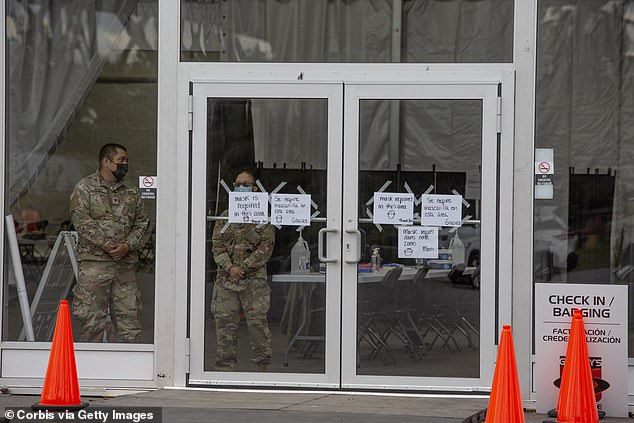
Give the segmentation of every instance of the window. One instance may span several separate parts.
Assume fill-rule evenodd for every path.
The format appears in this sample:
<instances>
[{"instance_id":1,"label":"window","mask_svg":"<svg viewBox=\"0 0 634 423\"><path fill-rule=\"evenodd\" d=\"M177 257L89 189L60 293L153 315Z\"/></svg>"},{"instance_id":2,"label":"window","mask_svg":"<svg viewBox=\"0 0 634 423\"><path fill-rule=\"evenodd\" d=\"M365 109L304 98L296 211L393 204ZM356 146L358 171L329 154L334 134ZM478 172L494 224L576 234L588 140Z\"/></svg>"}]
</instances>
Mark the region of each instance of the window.
<instances>
[{"instance_id":1,"label":"window","mask_svg":"<svg viewBox=\"0 0 634 423\"><path fill-rule=\"evenodd\" d=\"M513 0L358 0L354 1L332 0L181 0L181 61L232 62L306 62L375 63L398 62L429 63L483 62L512 62L513 28Z\"/></svg>"},{"instance_id":2,"label":"window","mask_svg":"<svg viewBox=\"0 0 634 423\"><path fill-rule=\"evenodd\" d=\"M555 173L553 178L552 195L535 199L534 218L534 282L544 282L626 284L632 287L634 280L634 170L633 162L634 142L634 0L609 1L569 1L541 0L538 4L536 127L535 146L553 157ZM634 325L634 319L630 318L630 334ZM536 159L543 151L536 150Z\"/></svg>"},{"instance_id":3,"label":"window","mask_svg":"<svg viewBox=\"0 0 634 423\"><path fill-rule=\"evenodd\" d=\"M60 2L38 2L9 0L6 12L8 56L8 114L6 144L5 214L12 218L17 242L7 241L5 253L3 340L29 340L28 325L33 327L33 341L51 341L58 300L74 300L75 278L73 264L79 253L70 254L64 247L64 240L73 246L76 238L69 211L69 199L77 182L82 178L95 172L99 163L98 156L101 146L108 143L118 143L127 146L130 162L125 187L136 187L140 176L156 174L157 30L158 1ZM139 258L136 276L143 306L140 316L142 324L141 336L133 342L153 343L154 304L154 234L155 210L154 200L141 200L149 220L149 228L134 249ZM112 329L112 322L108 322L100 340L111 342L118 340ZM75 340L79 339L81 323L73 318ZM18 252L19 262L12 261L11 250Z\"/></svg>"}]
</instances>

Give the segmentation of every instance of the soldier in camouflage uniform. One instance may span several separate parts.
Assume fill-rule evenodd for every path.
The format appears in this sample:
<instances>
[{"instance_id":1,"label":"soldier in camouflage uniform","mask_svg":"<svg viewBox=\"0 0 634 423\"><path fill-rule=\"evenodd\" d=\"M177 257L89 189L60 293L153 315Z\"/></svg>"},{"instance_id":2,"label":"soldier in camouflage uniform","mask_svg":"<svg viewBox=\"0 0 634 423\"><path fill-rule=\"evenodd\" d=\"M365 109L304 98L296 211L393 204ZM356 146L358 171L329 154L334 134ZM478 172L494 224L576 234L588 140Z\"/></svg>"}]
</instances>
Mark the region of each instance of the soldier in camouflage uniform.
<instances>
[{"instance_id":1,"label":"soldier in camouflage uniform","mask_svg":"<svg viewBox=\"0 0 634 423\"><path fill-rule=\"evenodd\" d=\"M128 162L127 150L120 144L105 144L99 152L99 168L97 172L80 180L75 187L70 199L70 213L72 222L79 235L77 250L79 269L78 281L74 289L73 313L82 323L80 342L102 342L106 320L109 313L113 323L116 342L139 342L141 329L140 313L141 303L136 281L136 266L138 262L138 251L142 246L142 240L149 226L149 220L143 210L143 205L135 185L126 183L122 180L127 172Z\"/></svg>"},{"instance_id":2,"label":"soldier in camouflage uniform","mask_svg":"<svg viewBox=\"0 0 634 423\"><path fill-rule=\"evenodd\" d=\"M219 221L214 228L212 240L213 244L212 249L215 261L218 266L211 305L211 310L214 315L216 327L217 347L215 369L219 371L232 371L236 369L237 362L236 355L240 310L244 313L251 339L252 361L259 371L267 371L272 357L271 334L268 326L267 315L270 304L270 288L267 282L266 264L271 256L275 240L275 230L271 225L241 224L230 224L226 231L221 231L227 222ZM238 175L234 184L236 191L251 192L256 190L254 175L245 171ZM226 210L222 216L228 216Z\"/></svg>"}]
</instances>

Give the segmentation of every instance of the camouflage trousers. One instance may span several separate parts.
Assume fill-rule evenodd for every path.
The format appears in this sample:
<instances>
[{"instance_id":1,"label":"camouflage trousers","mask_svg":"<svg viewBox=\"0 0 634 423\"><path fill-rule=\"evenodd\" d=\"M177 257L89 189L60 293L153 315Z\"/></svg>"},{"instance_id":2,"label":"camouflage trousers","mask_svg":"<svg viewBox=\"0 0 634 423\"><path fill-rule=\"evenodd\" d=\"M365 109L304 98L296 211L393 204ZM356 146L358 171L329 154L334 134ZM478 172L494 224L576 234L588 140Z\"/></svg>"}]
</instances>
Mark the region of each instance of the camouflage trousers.
<instances>
[{"instance_id":1,"label":"camouflage trousers","mask_svg":"<svg viewBox=\"0 0 634 423\"><path fill-rule=\"evenodd\" d=\"M114 328L114 337L116 342L131 343L140 342L141 324L140 318L141 310L140 294L137 288L136 277L136 263L122 263L94 261L80 261L79 266L79 274L78 281L74 288L73 315L81 321L82 325L80 337L80 342L102 342L107 316L111 318Z\"/></svg>"},{"instance_id":2,"label":"camouflage trousers","mask_svg":"<svg viewBox=\"0 0 634 423\"><path fill-rule=\"evenodd\" d=\"M245 290L239 292L227 289L216 283L214 287L211 310L214 315L216 329L217 345L215 370L222 371L236 371L237 361L238 331L240 320L240 311L242 307L250 335L252 357L251 361L259 365L270 364L272 355L271 340L271 333L268 326L267 315L270 305L270 297L271 291L266 280L262 279L250 279Z\"/></svg>"}]
</instances>

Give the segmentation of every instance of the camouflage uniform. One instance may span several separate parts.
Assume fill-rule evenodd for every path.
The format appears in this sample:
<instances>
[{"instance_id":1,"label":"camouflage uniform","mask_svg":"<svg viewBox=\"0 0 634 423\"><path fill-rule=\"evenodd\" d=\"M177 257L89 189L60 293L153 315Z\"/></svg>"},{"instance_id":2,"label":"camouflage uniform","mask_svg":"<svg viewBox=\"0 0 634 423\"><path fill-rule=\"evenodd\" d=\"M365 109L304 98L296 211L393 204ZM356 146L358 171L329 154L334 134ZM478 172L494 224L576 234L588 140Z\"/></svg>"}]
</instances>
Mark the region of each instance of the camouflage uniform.
<instances>
[{"instance_id":1,"label":"camouflage uniform","mask_svg":"<svg viewBox=\"0 0 634 423\"><path fill-rule=\"evenodd\" d=\"M271 341L271 334L268 326L267 315L270 305L270 288L267 282L266 264L271 256L275 240L275 229L270 225L263 225L258 228L256 224L231 224L225 232L221 234L221 230L225 225L225 221L218 221L214 228L212 241L214 258L218 268L211 305L211 310L214 315L216 327L217 347L215 369L222 371L235 370L237 363L236 354L240 311L242 307L251 338L252 361L260 367L269 365L272 356ZM244 271L247 277L241 280L232 280L228 272L230 266L238 266Z\"/></svg>"},{"instance_id":2,"label":"camouflage uniform","mask_svg":"<svg viewBox=\"0 0 634 423\"><path fill-rule=\"evenodd\" d=\"M141 309L140 295L137 288L135 271L138 260L138 250L143 247L142 240L149 226L149 220L143 210L143 205L135 185L126 185L125 181L111 182L105 181L98 172L84 178L75 186L70 202L70 213L72 222L79 235L77 250L79 265L79 275L78 282L74 288L73 314L83 323L79 341L86 342L98 342L102 340L107 315L110 314L115 330L115 338L117 342L139 342L141 329L140 315ZM130 253L119 261L113 261L108 252L112 245L119 242L125 242L129 247Z\"/></svg>"}]
</instances>

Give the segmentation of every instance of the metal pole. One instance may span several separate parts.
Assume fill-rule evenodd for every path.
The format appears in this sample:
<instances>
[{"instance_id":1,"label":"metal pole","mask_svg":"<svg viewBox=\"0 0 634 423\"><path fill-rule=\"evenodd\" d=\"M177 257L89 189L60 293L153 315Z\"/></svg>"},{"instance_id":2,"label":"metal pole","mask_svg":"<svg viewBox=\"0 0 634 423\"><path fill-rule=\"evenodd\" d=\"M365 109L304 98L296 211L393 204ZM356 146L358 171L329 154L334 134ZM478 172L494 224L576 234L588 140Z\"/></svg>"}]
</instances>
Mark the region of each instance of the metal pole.
<instances>
[{"instance_id":1,"label":"metal pole","mask_svg":"<svg viewBox=\"0 0 634 423\"><path fill-rule=\"evenodd\" d=\"M7 239L11 255L12 263L16 279L17 291L21 309L24 328L26 332L26 339L31 342L35 341L26 286L22 266L14 223L12 215L5 215Z\"/></svg>"}]
</instances>

